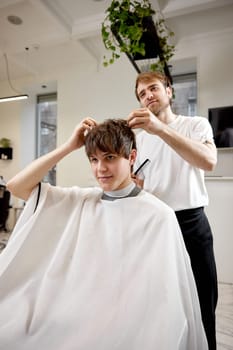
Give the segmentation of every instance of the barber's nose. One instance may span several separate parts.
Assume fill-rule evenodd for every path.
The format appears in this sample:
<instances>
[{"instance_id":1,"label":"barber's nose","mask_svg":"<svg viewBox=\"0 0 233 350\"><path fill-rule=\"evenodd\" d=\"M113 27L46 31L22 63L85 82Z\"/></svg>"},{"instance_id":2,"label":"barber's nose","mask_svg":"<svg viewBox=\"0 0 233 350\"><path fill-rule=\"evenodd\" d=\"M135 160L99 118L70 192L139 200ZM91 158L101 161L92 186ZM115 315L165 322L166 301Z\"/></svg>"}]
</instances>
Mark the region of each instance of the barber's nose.
<instances>
[{"instance_id":1,"label":"barber's nose","mask_svg":"<svg viewBox=\"0 0 233 350\"><path fill-rule=\"evenodd\" d=\"M149 92L147 97L149 100L153 98L153 94L150 92Z\"/></svg>"}]
</instances>

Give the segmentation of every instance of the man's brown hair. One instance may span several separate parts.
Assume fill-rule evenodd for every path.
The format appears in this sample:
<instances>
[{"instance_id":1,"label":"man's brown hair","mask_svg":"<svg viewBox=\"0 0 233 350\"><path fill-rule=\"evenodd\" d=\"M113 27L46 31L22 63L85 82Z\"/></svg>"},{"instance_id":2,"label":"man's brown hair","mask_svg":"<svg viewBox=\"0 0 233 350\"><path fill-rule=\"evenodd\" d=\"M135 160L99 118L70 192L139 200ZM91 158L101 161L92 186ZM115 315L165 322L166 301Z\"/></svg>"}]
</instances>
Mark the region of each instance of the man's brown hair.
<instances>
[{"instance_id":1,"label":"man's brown hair","mask_svg":"<svg viewBox=\"0 0 233 350\"><path fill-rule=\"evenodd\" d=\"M126 120L120 119L108 119L103 122L99 124L89 131L86 136L85 141L85 150L88 157L95 154L97 149L103 152L107 152L119 155L127 159L129 158L130 153L132 149L136 149L136 144L135 135L131 128L128 125Z\"/></svg>"}]
</instances>

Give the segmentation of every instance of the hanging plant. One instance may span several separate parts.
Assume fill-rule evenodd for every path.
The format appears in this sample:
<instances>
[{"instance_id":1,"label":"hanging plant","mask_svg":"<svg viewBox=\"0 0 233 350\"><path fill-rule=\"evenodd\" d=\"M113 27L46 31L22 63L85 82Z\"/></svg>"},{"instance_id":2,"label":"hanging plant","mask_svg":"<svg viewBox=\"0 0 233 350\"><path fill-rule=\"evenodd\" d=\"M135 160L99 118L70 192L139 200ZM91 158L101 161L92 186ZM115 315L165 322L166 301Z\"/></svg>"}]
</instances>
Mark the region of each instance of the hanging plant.
<instances>
[{"instance_id":1,"label":"hanging plant","mask_svg":"<svg viewBox=\"0 0 233 350\"><path fill-rule=\"evenodd\" d=\"M174 46L169 43L169 38L173 36L174 34L167 26L163 17L160 11L155 11L151 6L148 0L136 1L138 0L123 0L121 1L113 0L105 12L107 14L102 24L102 37L105 48L112 52L108 59L105 55L103 65L106 66L113 63L120 57L121 53L125 53L136 59L137 57L146 58L148 49L145 43L147 37L149 34L150 45L156 45L156 50L155 54L158 59L157 63L151 64L151 70L163 70L165 65L174 54ZM151 36L151 25L147 26L148 20L153 22L154 28L153 39Z\"/></svg>"},{"instance_id":2,"label":"hanging plant","mask_svg":"<svg viewBox=\"0 0 233 350\"><path fill-rule=\"evenodd\" d=\"M7 138L1 138L0 141L0 146L3 148L9 148L11 145L11 140Z\"/></svg>"}]
</instances>

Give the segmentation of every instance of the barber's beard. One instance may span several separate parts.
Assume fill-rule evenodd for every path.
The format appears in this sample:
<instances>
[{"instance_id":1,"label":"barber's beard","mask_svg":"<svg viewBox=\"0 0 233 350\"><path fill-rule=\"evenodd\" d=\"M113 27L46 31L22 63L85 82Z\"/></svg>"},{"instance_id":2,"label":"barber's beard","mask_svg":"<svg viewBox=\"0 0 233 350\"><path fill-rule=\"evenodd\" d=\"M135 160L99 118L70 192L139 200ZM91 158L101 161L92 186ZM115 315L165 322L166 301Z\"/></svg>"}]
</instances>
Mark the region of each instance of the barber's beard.
<instances>
[{"instance_id":1,"label":"barber's beard","mask_svg":"<svg viewBox=\"0 0 233 350\"><path fill-rule=\"evenodd\" d=\"M149 106L150 111L156 116L159 117L159 115L164 113L170 105L170 101L169 100L167 101L161 105L162 104L157 105L153 105Z\"/></svg>"}]
</instances>

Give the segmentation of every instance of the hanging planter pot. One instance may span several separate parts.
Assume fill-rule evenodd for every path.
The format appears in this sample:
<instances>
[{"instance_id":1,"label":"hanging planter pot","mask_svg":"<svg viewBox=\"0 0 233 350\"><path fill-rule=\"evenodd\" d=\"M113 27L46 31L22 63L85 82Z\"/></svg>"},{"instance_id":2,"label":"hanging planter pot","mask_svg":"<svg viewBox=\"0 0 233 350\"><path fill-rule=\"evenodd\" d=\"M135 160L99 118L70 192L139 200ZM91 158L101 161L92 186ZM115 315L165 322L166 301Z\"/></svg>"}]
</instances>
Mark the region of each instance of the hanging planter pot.
<instances>
[{"instance_id":1,"label":"hanging planter pot","mask_svg":"<svg viewBox=\"0 0 233 350\"><path fill-rule=\"evenodd\" d=\"M134 60L141 60L150 59L158 57L160 52L161 52L159 39L155 26L152 16L148 16L148 17L143 18L142 22L144 30L142 36L140 40L140 42L144 43L145 53L144 55L137 53L133 55Z\"/></svg>"},{"instance_id":2,"label":"hanging planter pot","mask_svg":"<svg viewBox=\"0 0 233 350\"><path fill-rule=\"evenodd\" d=\"M137 1L135 0L123 0L121 1L113 0L106 11L107 14L102 24L102 36L103 42L107 50L110 51L110 58L104 57L104 66L107 66L113 63L120 57L121 53L125 53L134 65L137 70L138 70L135 60L145 59L158 57L158 63L151 65L151 70L163 70L168 64L168 60L174 55L174 46L169 44L168 39L175 34L167 28L165 21L160 11L153 10L148 0Z\"/></svg>"},{"instance_id":3,"label":"hanging planter pot","mask_svg":"<svg viewBox=\"0 0 233 350\"><path fill-rule=\"evenodd\" d=\"M13 151L11 147L11 140L7 138L1 138L0 141L0 158L1 160L5 160L12 159L12 153Z\"/></svg>"}]
</instances>

